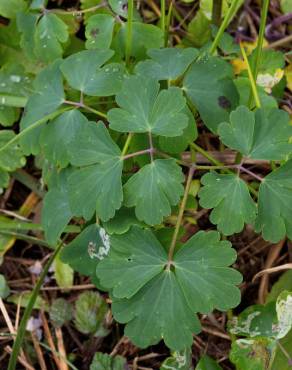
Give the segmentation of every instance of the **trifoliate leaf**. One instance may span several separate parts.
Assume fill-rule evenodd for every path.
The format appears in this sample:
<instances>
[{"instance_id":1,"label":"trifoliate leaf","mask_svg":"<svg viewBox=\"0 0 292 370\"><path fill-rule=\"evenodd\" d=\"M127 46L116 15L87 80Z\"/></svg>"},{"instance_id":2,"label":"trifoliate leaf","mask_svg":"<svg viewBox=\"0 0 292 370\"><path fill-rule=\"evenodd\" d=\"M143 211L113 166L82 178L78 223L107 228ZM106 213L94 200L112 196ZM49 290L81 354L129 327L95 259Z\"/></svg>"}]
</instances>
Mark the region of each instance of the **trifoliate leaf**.
<instances>
[{"instance_id":1,"label":"trifoliate leaf","mask_svg":"<svg viewBox=\"0 0 292 370\"><path fill-rule=\"evenodd\" d=\"M162 90L159 94L159 83L155 80L138 76L132 76L125 80L121 92L117 94L116 101L121 108L113 108L108 113L108 118L111 129L122 132L135 132L139 133L146 132L151 132L158 135L172 137L181 135L188 122L188 117L181 111L186 107L186 102L181 90L176 87L172 87L167 90Z\"/></svg>"},{"instance_id":2,"label":"trifoliate leaf","mask_svg":"<svg viewBox=\"0 0 292 370\"><path fill-rule=\"evenodd\" d=\"M88 123L87 118L81 113L77 110L72 110L66 112L62 114L45 126L42 131L40 139L45 158L53 164L62 168L67 166L69 162L69 145L74 138L78 137L79 133Z\"/></svg>"},{"instance_id":3,"label":"trifoliate leaf","mask_svg":"<svg viewBox=\"0 0 292 370\"><path fill-rule=\"evenodd\" d=\"M174 159L158 159L145 166L132 176L124 186L125 204L126 206L131 207L135 206L135 212L138 219L144 221L148 224L152 225L159 224L165 216L169 216L171 212L171 205L177 205L183 192L183 188L182 184L184 177L180 168L176 163Z\"/></svg>"},{"instance_id":4,"label":"trifoliate leaf","mask_svg":"<svg viewBox=\"0 0 292 370\"><path fill-rule=\"evenodd\" d=\"M113 55L114 51L107 49L109 50L87 50L76 53L68 57L61 65L61 70L69 84L73 88L81 91L88 95L95 96L106 96L115 94L120 90L122 83L124 71L124 67L120 64L114 63L103 66Z\"/></svg>"},{"instance_id":5,"label":"trifoliate leaf","mask_svg":"<svg viewBox=\"0 0 292 370\"><path fill-rule=\"evenodd\" d=\"M132 24L132 39L131 56L139 60L143 59L146 55L147 50L149 49L162 47L164 42L163 37L163 33L161 29L151 24L147 24L134 21ZM112 46L121 57L125 56L127 33L127 24L126 22L122 24L120 29L113 41L113 45Z\"/></svg>"},{"instance_id":6,"label":"trifoliate leaf","mask_svg":"<svg viewBox=\"0 0 292 370\"><path fill-rule=\"evenodd\" d=\"M193 48L179 49L181 48L165 48L161 49L151 49L146 53L153 59L140 62L135 68L135 72L143 76L159 80L174 80L184 73L187 68L196 57L198 55L198 51Z\"/></svg>"},{"instance_id":7,"label":"trifoliate leaf","mask_svg":"<svg viewBox=\"0 0 292 370\"><path fill-rule=\"evenodd\" d=\"M59 67L60 62L57 61L46 68L39 74L34 82L34 88L36 92L29 99L24 111L20 124L21 130L23 130L45 116L55 111L64 101L64 94L62 76ZM40 149L40 134L43 127L39 127L34 129L31 133L26 134L23 138L20 139L21 146L26 155L33 154L37 154Z\"/></svg>"},{"instance_id":8,"label":"trifoliate leaf","mask_svg":"<svg viewBox=\"0 0 292 370\"><path fill-rule=\"evenodd\" d=\"M98 292L93 292L89 291L80 294L76 302L74 314L75 318L75 324L78 331L85 334L93 334L97 335L106 329L103 328L103 324L106 314L108 310L108 305L102 297Z\"/></svg>"},{"instance_id":9,"label":"trifoliate leaf","mask_svg":"<svg viewBox=\"0 0 292 370\"><path fill-rule=\"evenodd\" d=\"M107 233L112 234L122 234L128 231L132 225L140 225L142 224L136 217L133 209L124 207L123 207L117 211L114 218L104 223L103 222L103 226L107 232Z\"/></svg>"},{"instance_id":10,"label":"trifoliate leaf","mask_svg":"<svg viewBox=\"0 0 292 370\"><path fill-rule=\"evenodd\" d=\"M13 171L24 166L26 162L25 158L17 143L13 143L15 144L9 146L5 149L1 151L0 152L0 168L3 170L9 171ZM0 133L0 149L8 142L13 139L16 135L15 134L12 130L1 130Z\"/></svg>"},{"instance_id":11,"label":"trifoliate leaf","mask_svg":"<svg viewBox=\"0 0 292 370\"><path fill-rule=\"evenodd\" d=\"M196 123L194 116L187 106L183 112L188 116L188 124L183 131L182 135L174 137L165 137L163 136L159 137L159 147L164 151L170 153L180 153L186 149L190 143L191 143L196 139L198 135Z\"/></svg>"},{"instance_id":12,"label":"trifoliate leaf","mask_svg":"<svg viewBox=\"0 0 292 370\"><path fill-rule=\"evenodd\" d=\"M60 327L64 325L64 324L72 319L73 315L73 308L72 306L68 301L63 298L58 298L53 301L49 311L50 319L52 323L55 327Z\"/></svg>"},{"instance_id":13,"label":"trifoliate leaf","mask_svg":"<svg viewBox=\"0 0 292 370\"><path fill-rule=\"evenodd\" d=\"M45 63L49 63L62 56L63 52L62 44L68 40L68 28L66 24L56 15L52 13L47 13L42 16L38 22L36 26L34 39L35 43L34 51L36 55L41 61Z\"/></svg>"},{"instance_id":14,"label":"trifoliate leaf","mask_svg":"<svg viewBox=\"0 0 292 370\"><path fill-rule=\"evenodd\" d=\"M73 215L69 204L68 189L67 181L70 170L63 170L57 177L55 186L52 186L46 194L43 202L42 215L42 225L44 229L46 239L50 245L55 246L61 234L69 222Z\"/></svg>"},{"instance_id":15,"label":"trifoliate leaf","mask_svg":"<svg viewBox=\"0 0 292 370\"><path fill-rule=\"evenodd\" d=\"M292 151L292 144L288 143L289 138L292 134L292 128L289 124L289 116L285 111L278 109L259 109L254 113L244 106L240 106L230 114L230 123L222 122L218 128L218 132L223 143L233 149L237 150L245 156L256 159L277 160L282 160Z\"/></svg>"},{"instance_id":16,"label":"trifoliate leaf","mask_svg":"<svg viewBox=\"0 0 292 370\"><path fill-rule=\"evenodd\" d=\"M292 160L289 160L288 162L265 177L259 188L258 209L258 215L256 221L255 228L257 232L262 232L263 238L274 243L280 241L287 234L288 238L292 238L291 204L292 196Z\"/></svg>"},{"instance_id":17,"label":"trifoliate leaf","mask_svg":"<svg viewBox=\"0 0 292 370\"><path fill-rule=\"evenodd\" d=\"M148 229L144 231L137 227L133 227L128 233L121 235L116 235L111 238L111 249L109 255L97 266L97 274L103 284L112 290L113 313L118 322L127 323L125 333L138 346L142 348L158 343L162 338L171 349L180 350L184 349L192 344L192 333L197 333L200 329L200 325L195 313L200 312L208 313L214 309L225 310L238 304L240 300L240 291L234 286L241 282L241 275L236 271L227 267L234 262L236 255L229 242L219 240L219 232L198 232L174 254L171 268L169 268L167 254L158 241ZM135 275L135 279L130 278ZM116 296L125 298L120 299Z\"/></svg>"},{"instance_id":18,"label":"trifoliate leaf","mask_svg":"<svg viewBox=\"0 0 292 370\"><path fill-rule=\"evenodd\" d=\"M210 215L210 221L218 226L218 230L225 235L230 235L239 232L243 229L245 223L248 224L253 223L256 216L256 206L249 193L247 185L244 181L237 176L232 174L218 174L214 172L211 172L204 175L201 180L202 184L204 185L199 192L200 204L203 208L214 208Z\"/></svg>"},{"instance_id":19,"label":"trifoliate leaf","mask_svg":"<svg viewBox=\"0 0 292 370\"><path fill-rule=\"evenodd\" d=\"M121 177L123 165L120 149L111 138L108 131L102 122L96 123L91 122L85 127L79 135L72 140L70 154L70 162L75 166L81 166L73 170L68 179L68 188L70 204L73 214L77 216L81 216L86 219L90 219L96 210L98 216L104 221L107 221L114 216L116 210L120 208L123 198Z\"/></svg>"},{"instance_id":20,"label":"trifoliate leaf","mask_svg":"<svg viewBox=\"0 0 292 370\"><path fill-rule=\"evenodd\" d=\"M232 68L227 62L217 57L205 57L192 64L184 79L184 90L189 98L198 110L202 119L205 124L211 131L216 132L219 124L224 121L228 120L230 111L232 111L238 104L238 94L235 86L232 80Z\"/></svg>"},{"instance_id":21,"label":"trifoliate leaf","mask_svg":"<svg viewBox=\"0 0 292 370\"><path fill-rule=\"evenodd\" d=\"M62 249L60 257L61 261L68 264L76 271L86 276L90 276L94 283L96 283L96 267L99 261L105 257L108 253L110 248L110 240L105 231L96 224L93 224L88 226L71 242L64 248Z\"/></svg>"},{"instance_id":22,"label":"trifoliate leaf","mask_svg":"<svg viewBox=\"0 0 292 370\"><path fill-rule=\"evenodd\" d=\"M27 7L27 4L25 0L1 0L0 3L0 15L4 17L12 19L15 18L18 12L24 12Z\"/></svg>"},{"instance_id":23,"label":"trifoliate leaf","mask_svg":"<svg viewBox=\"0 0 292 370\"><path fill-rule=\"evenodd\" d=\"M120 356L119 355L114 357L109 355L105 353L98 352L96 353L95 353L94 357L90 366L90 370L125 370L128 368L126 363L126 359L124 357Z\"/></svg>"},{"instance_id":24,"label":"trifoliate leaf","mask_svg":"<svg viewBox=\"0 0 292 370\"><path fill-rule=\"evenodd\" d=\"M115 20L111 15L107 14L97 14L88 18L85 30L85 35L87 40L85 45L87 49L107 49L110 47L112 39Z\"/></svg>"}]
</instances>

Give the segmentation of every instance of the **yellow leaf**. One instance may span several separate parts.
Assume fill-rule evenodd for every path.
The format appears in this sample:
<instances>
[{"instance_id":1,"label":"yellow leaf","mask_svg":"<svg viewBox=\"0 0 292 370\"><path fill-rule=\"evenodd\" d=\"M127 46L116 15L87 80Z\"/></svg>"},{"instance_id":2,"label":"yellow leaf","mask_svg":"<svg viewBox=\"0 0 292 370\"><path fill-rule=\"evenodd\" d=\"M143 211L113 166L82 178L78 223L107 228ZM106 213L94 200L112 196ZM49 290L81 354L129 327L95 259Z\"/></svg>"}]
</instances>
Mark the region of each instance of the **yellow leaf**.
<instances>
[{"instance_id":1,"label":"yellow leaf","mask_svg":"<svg viewBox=\"0 0 292 370\"><path fill-rule=\"evenodd\" d=\"M292 93L292 64L290 64L285 68L284 72L287 80L287 87Z\"/></svg>"}]
</instances>

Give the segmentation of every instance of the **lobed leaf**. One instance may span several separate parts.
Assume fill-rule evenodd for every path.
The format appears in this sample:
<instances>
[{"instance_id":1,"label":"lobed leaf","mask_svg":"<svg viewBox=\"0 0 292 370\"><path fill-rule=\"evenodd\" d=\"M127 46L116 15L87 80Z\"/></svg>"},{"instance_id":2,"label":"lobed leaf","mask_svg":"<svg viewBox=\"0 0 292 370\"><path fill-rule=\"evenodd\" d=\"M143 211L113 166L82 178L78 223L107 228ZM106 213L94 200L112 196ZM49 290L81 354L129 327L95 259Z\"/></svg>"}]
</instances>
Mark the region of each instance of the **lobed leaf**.
<instances>
[{"instance_id":1,"label":"lobed leaf","mask_svg":"<svg viewBox=\"0 0 292 370\"><path fill-rule=\"evenodd\" d=\"M184 177L179 166L176 164L174 159L158 159L146 165L130 178L124 186L124 194L125 198L124 203L127 207L131 207L135 206L135 212L138 219L146 222L147 224L152 225L159 224L165 216L169 216L171 212L171 206L178 203L184 190L182 184Z\"/></svg>"},{"instance_id":2,"label":"lobed leaf","mask_svg":"<svg viewBox=\"0 0 292 370\"><path fill-rule=\"evenodd\" d=\"M163 338L167 346L173 349L180 350L192 345L192 334L200 331L200 324L195 312L209 312L216 308L223 310L238 305L241 296L235 285L240 283L242 277L236 270L226 267L235 261L236 253L230 247L230 242L219 240L219 232L199 232L178 250L174 256L172 269L167 268L168 261L166 252L150 231L144 231L137 227L133 227L128 233L111 238L111 249L107 258L100 262L97 268L97 274L103 285L107 286L111 291L113 302L112 308L115 318L122 323L126 323L125 335L129 336L136 345L143 348L157 343ZM135 279L131 278L134 272Z\"/></svg>"},{"instance_id":3,"label":"lobed leaf","mask_svg":"<svg viewBox=\"0 0 292 370\"><path fill-rule=\"evenodd\" d=\"M116 101L121 108L113 108L108 113L108 119L110 123L110 128L120 132L137 132L135 133L151 132L158 135L172 137L181 135L188 122L188 117L182 112L186 105L186 102L180 89L176 87L172 87L167 90L163 90L159 93L159 83L155 80L138 76L130 76L124 83L121 92L117 94Z\"/></svg>"},{"instance_id":4,"label":"lobed leaf","mask_svg":"<svg viewBox=\"0 0 292 370\"><path fill-rule=\"evenodd\" d=\"M210 220L212 223L217 225L219 231L226 235L230 235L239 232L243 229L245 223L249 224L254 222L256 215L256 205L251 197L246 183L238 176L231 174L218 174L214 172L211 172L204 175L201 179L202 184L204 185L199 192L200 204L203 208L214 208L210 215Z\"/></svg>"}]
</instances>

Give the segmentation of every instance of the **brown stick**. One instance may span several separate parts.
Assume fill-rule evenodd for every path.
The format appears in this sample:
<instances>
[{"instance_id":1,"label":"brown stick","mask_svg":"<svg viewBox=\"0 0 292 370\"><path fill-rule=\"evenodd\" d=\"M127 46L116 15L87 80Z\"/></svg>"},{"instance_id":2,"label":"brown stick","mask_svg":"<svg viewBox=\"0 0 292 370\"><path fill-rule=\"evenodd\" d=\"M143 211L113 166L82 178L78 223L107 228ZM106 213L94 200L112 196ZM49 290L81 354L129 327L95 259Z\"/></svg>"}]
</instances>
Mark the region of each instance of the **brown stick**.
<instances>
[{"instance_id":1,"label":"brown stick","mask_svg":"<svg viewBox=\"0 0 292 370\"><path fill-rule=\"evenodd\" d=\"M31 336L34 348L38 358L38 362L41 369L42 370L47 370L47 369L43 355L38 339L34 331L32 331L31 334Z\"/></svg>"},{"instance_id":2,"label":"brown stick","mask_svg":"<svg viewBox=\"0 0 292 370\"><path fill-rule=\"evenodd\" d=\"M67 363L63 360L67 358L66 351L64 344L62 332L62 329L60 328L55 328L55 331L57 340L58 350L60 355L59 362L59 369L62 370L69 370L69 368L67 364Z\"/></svg>"},{"instance_id":3,"label":"brown stick","mask_svg":"<svg viewBox=\"0 0 292 370\"><path fill-rule=\"evenodd\" d=\"M47 340L49 346L51 350L53 358L56 364L57 368L60 368L59 363L59 359L57 355L55 354L57 353L56 349L51 333L46 317L43 311L42 310L41 315L43 325L44 333Z\"/></svg>"}]
</instances>

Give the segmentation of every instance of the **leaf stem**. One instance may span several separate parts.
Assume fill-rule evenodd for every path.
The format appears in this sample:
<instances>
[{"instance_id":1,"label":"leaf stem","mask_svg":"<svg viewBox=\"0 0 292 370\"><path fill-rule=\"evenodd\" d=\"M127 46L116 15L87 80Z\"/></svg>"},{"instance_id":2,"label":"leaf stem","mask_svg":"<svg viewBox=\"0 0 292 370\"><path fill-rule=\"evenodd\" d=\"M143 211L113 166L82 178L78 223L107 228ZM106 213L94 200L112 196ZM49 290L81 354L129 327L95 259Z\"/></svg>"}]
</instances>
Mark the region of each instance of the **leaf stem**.
<instances>
[{"instance_id":1,"label":"leaf stem","mask_svg":"<svg viewBox=\"0 0 292 370\"><path fill-rule=\"evenodd\" d=\"M103 3L93 6L89 8L79 10L79 9L74 10L70 11L58 9L46 9L47 12L51 12L51 13L68 15L71 14L74 16L75 15L83 14L88 12L92 12L102 7L104 7L106 6L106 2L103 2Z\"/></svg>"},{"instance_id":2,"label":"leaf stem","mask_svg":"<svg viewBox=\"0 0 292 370\"><path fill-rule=\"evenodd\" d=\"M260 108L261 106L260 100L257 89L255 80L249 62L244 48L241 42L240 43L240 48L245 64L246 62L247 67L248 75L251 87L252 92L255 102L257 108Z\"/></svg>"},{"instance_id":3,"label":"leaf stem","mask_svg":"<svg viewBox=\"0 0 292 370\"><path fill-rule=\"evenodd\" d=\"M8 219L10 220L8 221L0 221L0 233L4 230L14 230L25 231L29 230L36 231L44 231L43 226L40 224L28 222L18 221ZM64 230L65 233L80 233L81 229L80 226L74 225L68 225Z\"/></svg>"},{"instance_id":4,"label":"leaf stem","mask_svg":"<svg viewBox=\"0 0 292 370\"><path fill-rule=\"evenodd\" d=\"M34 305L39 293L41 287L48 272L48 271L52 264L55 258L61 249L63 243L59 243L55 250L44 267L42 272L33 290L29 301L24 311L19 327L17 331L17 335L14 342L11 356L9 362L7 370L15 370L17 362L17 360L25 333L27 323L33 309Z\"/></svg>"},{"instance_id":5,"label":"leaf stem","mask_svg":"<svg viewBox=\"0 0 292 370\"><path fill-rule=\"evenodd\" d=\"M222 11L222 0L213 0L212 15L212 23L217 26L219 27L220 26Z\"/></svg>"},{"instance_id":6,"label":"leaf stem","mask_svg":"<svg viewBox=\"0 0 292 370\"><path fill-rule=\"evenodd\" d=\"M130 59L132 46L132 28L133 16L134 0L128 0L128 11L127 24L126 43L125 49L126 61L126 65L129 66Z\"/></svg>"},{"instance_id":7,"label":"leaf stem","mask_svg":"<svg viewBox=\"0 0 292 370\"><path fill-rule=\"evenodd\" d=\"M107 115L106 114L91 107L84 104L85 103L80 102L76 102L68 100L64 100L64 103L70 105L75 106L79 108L83 108L103 118L107 119Z\"/></svg>"},{"instance_id":8,"label":"leaf stem","mask_svg":"<svg viewBox=\"0 0 292 370\"><path fill-rule=\"evenodd\" d=\"M0 149L0 153L16 142L21 138L27 134L29 132L45 123L49 120L51 120L58 116L64 112L70 110L71 108L66 107L68 108L63 108L53 112L49 114L38 120L26 128L15 136L8 142L3 146Z\"/></svg>"},{"instance_id":9,"label":"leaf stem","mask_svg":"<svg viewBox=\"0 0 292 370\"><path fill-rule=\"evenodd\" d=\"M171 1L169 6L167 15L166 19L166 23L165 38L165 47L169 46L168 45L169 32L171 20L173 9L173 2Z\"/></svg>"},{"instance_id":10,"label":"leaf stem","mask_svg":"<svg viewBox=\"0 0 292 370\"><path fill-rule=\"evenodd\" d=\"M152 134L149 130L148 135L149 139L150 151L149 150L151 162L153 162L154 158L153 156L154 152L153 141Z\"/></svg>"},{"instance_id":11,"label":"leaf stem","mask_svg":"<svg viewBox=\"0 0 292 370\"><path fill-rule=\"evenodd\" d=\"M165 0L160 0L160 4L161 14L160 16L161 28L163 34L164 40L164 44L165 46L166 38L166 17L165 15L166 11L166 7Z\"/></svg>"},{"instance_id":12,"label":"leaf stem","mask_svg":"<svg viewBox=\"0 0 292 370\"><path fill-rule=\"evenodd\" d=\"M122 150L122 153L121 154L123 158L127 152L131 141L133 136L133 133L129 133L125 142L124 146Z\"/></svg>"},{"instance_id":13,"label":"leaf stem","mask_svg":"<svg viewBox=\"0 0 292 370\"><path fill-rule=\"evenodd\" d=\"M267 16L269 7L269 0L263 0L261 12L260 26L259 30L259 34L258 38L257 47L255 51L255 57L254 62L251 67L252 74L256 82L257 78L260 62L262 52L264 37L265 29L267 20ZM249 107L252 103L252 91L250 92L249 101Z\"/></svg>"},{"instance_id":14,"label":"leaf stem","mask_svg":"<svg viewBox=\"0 0 292 370\"><path fill-rule=\"evenodd\" d=\"M232 18L233 15L237 8L239 1L240 0L233 0L224 18L212 44L210 49L210 53L211 55L214 54L222 36L229 23Z\"/></svg>"},{"instance_id":15,"label":"leaf stem","mask_svg":"<svg viewBox=\"0 0 292 370\"><path fill-rule=\"evenodd\" d=\"M153 148L150 148L143 150L132 153L122 156L123 161L124 160L145 154L151 153L152 151L152 153L156 150Z\"/></svg>"},{"instance_id":16,"label":"leaf stem","mask_svg":"<svg viewBox=\"0 0 292 370\"><path fill-rule=\"evenodd\" d=\"M167 267L170 268L171 265L173 260L174 252L179 232L180 225L181 225L185 208L190 187L194 172L195 172L195 167L191 166L189 170L186 184L183 199L181 203L177 220L175 227L174 233L172 238L168 254L168 263Z\"/></svg>"}]
</instances>

